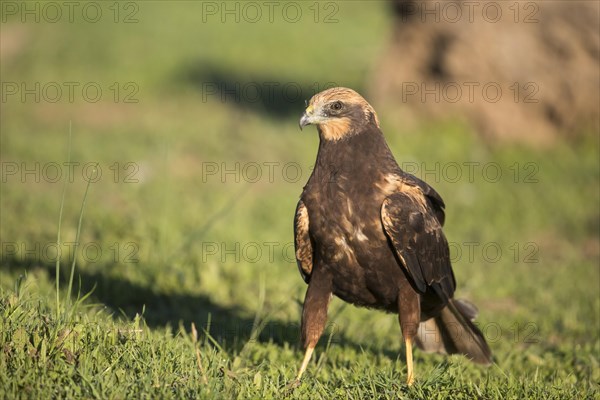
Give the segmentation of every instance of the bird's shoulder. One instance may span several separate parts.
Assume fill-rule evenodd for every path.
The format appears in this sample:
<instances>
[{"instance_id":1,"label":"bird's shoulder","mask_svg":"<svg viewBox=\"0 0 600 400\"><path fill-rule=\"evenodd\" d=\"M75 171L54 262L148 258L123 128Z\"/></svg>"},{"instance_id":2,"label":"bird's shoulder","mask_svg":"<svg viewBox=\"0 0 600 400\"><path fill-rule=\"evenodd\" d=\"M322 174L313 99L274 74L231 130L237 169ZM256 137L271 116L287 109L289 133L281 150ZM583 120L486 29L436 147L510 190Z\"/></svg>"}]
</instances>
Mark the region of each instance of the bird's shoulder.
<instances>
[{"instance_id":1,"label":"bird's shoulder","mask_svg":"<svg viewBox=\"0 0 600 400\"><path fill-rule=\"evenodd\" d=\"M444 201L437 191L427 183L411 174L405 172L399 169L384 175L380 181L376 185L384 194L388 198L395 194L404 194L404 196L396 196L394 201L401 201L403 198L405 203L408 202L419 208L424 213L432 212L435 216L439 223L443 226L445 219L445 205Z\"/></svg>"}]
</instances>

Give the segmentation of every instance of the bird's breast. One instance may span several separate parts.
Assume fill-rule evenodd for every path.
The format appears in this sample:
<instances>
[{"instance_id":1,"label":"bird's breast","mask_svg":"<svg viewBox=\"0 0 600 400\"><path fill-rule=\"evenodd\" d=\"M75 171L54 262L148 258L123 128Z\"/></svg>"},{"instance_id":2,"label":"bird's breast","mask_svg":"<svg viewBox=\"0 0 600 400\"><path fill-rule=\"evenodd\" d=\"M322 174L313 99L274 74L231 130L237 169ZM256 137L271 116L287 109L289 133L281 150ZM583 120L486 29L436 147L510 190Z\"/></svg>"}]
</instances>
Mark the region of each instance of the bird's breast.
<instances>
[{"instance_id":1,"label":"bird's breast","mask_svg":"<svg viewBox=\"0 0 600 400\"><path fill-rule=\"evenodd\" d=\"M345 301L360 305L385 308L395 303L398 285L390 284L400 279L401 270L397 264L384 232L380 214L383 197L370 190L359 192L348 192L338 187L338 190L326 190L304 193L303 200L308 210L310 233L315 245L315 268L328 268L333 275L334 293Z\"/></svg>"}]
</instances>

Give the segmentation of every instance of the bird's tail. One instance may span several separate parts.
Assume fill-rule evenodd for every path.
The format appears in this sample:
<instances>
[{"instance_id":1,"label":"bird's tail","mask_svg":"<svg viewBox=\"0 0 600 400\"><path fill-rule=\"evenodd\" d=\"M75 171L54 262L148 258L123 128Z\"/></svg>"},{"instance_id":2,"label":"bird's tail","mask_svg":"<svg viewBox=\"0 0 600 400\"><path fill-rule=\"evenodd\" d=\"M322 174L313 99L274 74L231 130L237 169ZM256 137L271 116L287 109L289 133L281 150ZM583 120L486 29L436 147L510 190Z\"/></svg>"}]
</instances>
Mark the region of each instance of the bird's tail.
<instances>
[{"instance_id":1,"label":"bird's tail","mask_svg":"<svg viewBox=\"0 0 600 400\"><path fill-rule=\"evenodd\" d=\"M471 303L465 300L451 299L438 316L420 323L416 340L416 345L426 352L435 352L445 354L463 354L476 363L487 365L492 364L492 356L491 351L482 333L473 323L477 313L477 308Z\"/></svg>"}]
</instances>

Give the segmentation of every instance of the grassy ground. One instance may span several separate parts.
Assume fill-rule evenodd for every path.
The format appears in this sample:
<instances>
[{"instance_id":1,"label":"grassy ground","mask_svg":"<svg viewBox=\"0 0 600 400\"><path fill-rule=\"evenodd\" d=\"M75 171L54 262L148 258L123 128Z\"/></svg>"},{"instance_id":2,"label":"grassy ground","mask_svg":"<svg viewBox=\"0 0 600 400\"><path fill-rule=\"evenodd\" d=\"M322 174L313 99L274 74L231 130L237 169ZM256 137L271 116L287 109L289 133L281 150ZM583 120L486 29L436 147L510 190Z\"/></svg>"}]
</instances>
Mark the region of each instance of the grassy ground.
<instances>
[{"instance_id":1,"label":"grassy ground","mask_svg":"<svg viewBox=\"0 0 600 400\"><path fill-rule=\"evenodd\" d=\"M64 88L65 82L92 83L101 88L104 96L94 104L77 89L72 102L66 94L52 103L52 84L39 98L19 93L2 102L0 157L2 161L0 304L0 396L6 398L281 398L285 393L291 398L598 398L600 377L599 216L599 173L597 137L559 143L542 151L509 144L486 144L459 122L435 123L412 130L396 124L385 104L375 104L391 147L400 163L435 186L447 201L447 228L458 284L457 296L473 300L480 308L479 322L495 355L495 365L483 370L460 358L416 353L417 382L407 388L398 323L394 316L332 302L328 327L302 385L289 392L286 387L296 374L302 354L297 341L304 285L297 271L291 247L293 210L315 157L318 140L312 128L300 133L296 122L305 98L329 82L365 90L369 72L383 48L390 26L382 3L376 7L354 2L320 10L317 24L308 3L300 3L305 17L293 25L275 13L273 23L225 20L192 2L152 2L121 9L116 22L108 3L102 3L104 17L91 24L75 13L75 22L21 22L20 15L10 16L2 24L2 82L43 86L53 82ZM274 82L303 90L301 99L276 89L274 97L252 102L252 93L222 100L207 83L252 90L251 82ZM56 288L56 243L62 191L69 172L62 218L59 297ZM93 166L101 173L89 187L77 250L74 246L82 201ZM72 258L77 260L73 292L67 290ZM334 10L337 22L327 24L322 20ZM121 23L132 12L137 22ZM73 139L69 153L69 125ZM64 165L70 156L73 168Z\"/></svg>"}]
</instances>

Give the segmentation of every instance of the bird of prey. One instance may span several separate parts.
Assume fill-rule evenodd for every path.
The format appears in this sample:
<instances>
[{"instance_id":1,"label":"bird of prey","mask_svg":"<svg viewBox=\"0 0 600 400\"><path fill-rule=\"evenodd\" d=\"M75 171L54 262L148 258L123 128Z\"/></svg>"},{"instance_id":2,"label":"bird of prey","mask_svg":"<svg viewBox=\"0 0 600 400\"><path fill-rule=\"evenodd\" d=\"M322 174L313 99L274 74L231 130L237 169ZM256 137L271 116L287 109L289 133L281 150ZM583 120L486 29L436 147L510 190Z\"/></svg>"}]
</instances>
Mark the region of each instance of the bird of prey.
<instances>
[{"instance_id":1,"label":"bird of prey","mask_svg":"<svg viewBox=\"0 0 600 400\"><path fill-rule=\"evenodd\" d=\"M406 350L407 384L411 385L414 380L412 351L413 343L427 352L460 353L477 363L490 365L491 352L482 333L473 323L478 309L467 301L454 299L455 280L450 260L449 246L442 230L445 217L444 202L439 194L425 182L401 170L394 158L382 133L377 115L371 105L355 91L347 88L333 88L320 92L312 97L299 122L300 129L312 123L317 126L320 142L315 166L298 203L294 219L295 253L300 274L308 285L302 311L301 334L305 355L297 376L297 383L306 369L316 345L325 327L329 302L334 295L351 304L397 313Z\"/></svg>"}]
</instances>

